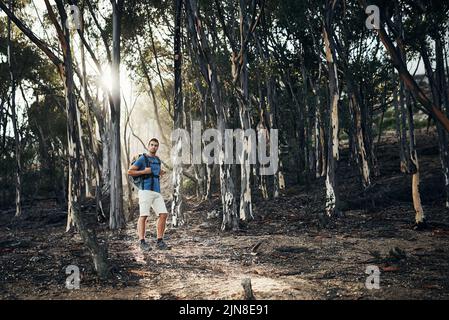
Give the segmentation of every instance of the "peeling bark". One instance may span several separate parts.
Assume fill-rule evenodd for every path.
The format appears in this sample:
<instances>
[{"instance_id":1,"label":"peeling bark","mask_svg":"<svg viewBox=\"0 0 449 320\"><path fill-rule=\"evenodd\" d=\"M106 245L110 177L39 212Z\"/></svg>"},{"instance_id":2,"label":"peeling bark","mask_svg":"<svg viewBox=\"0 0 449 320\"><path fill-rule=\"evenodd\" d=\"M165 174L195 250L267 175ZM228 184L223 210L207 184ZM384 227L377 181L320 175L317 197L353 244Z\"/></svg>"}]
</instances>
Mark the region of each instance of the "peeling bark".
<instances>
[{"instance_id":1,"label":"peeling bark","mask_svg":"<svg viewBox=\"0 0 449 320\"><path fill-rule=\"evenodd\" d=\"M339 158L339 140L338 135L339 129L338 106L339 96L337 67L334 58L334 49L332 45L330 37L332 36L332 18L335 1L326 1L326 15L323 30L323 35L326 52L326 59L328 68L329 80L329 92L330 96L329 111L329 125L328 148L327 162L326 183L326 213L328 217L337 216L340 214L339 205L338 185L337 181L336 172L337 161Z\"/></svg>"}]
</instances>

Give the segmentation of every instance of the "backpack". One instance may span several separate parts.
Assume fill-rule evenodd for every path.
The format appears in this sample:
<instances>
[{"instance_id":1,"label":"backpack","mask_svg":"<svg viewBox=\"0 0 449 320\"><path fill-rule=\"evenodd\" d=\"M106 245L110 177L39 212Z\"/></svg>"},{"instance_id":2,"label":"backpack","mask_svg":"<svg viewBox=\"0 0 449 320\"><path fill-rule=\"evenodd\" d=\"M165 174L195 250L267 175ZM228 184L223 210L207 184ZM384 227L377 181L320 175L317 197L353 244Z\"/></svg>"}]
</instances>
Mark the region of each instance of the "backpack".
<instances>
[{"instance_id":1,"label":"backpack","mask_svg":"<svg viewBox=\"0 0 449 320\"><path fill-rule=\"evenodd\" d=\"M154 178L159 178L159 176L152 173L148 175L143 175L132 177L134 176L129 176L130 181L133 186L133 191L135 187L138 190L143 190L143 188L144 180L150 178L152 179L150 183L150 190L154 191ZM132 165L142 156L144 156L145 162L145 168L150 167L152 163L156 163L160 165L161 163L158 157L156 161L152 159L151 159L144 153L133 157L131 164Z\"/></svg>"}]
</instances>

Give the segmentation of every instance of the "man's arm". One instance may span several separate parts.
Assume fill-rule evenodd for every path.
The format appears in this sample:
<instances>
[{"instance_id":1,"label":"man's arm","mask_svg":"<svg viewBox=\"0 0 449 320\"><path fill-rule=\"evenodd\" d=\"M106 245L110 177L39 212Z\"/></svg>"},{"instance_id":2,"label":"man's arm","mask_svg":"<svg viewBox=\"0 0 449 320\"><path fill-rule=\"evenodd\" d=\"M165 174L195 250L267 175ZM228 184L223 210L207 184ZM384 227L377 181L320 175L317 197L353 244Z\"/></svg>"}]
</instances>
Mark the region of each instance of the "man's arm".
<instances>
[{"instance_id":1,"label":"man's arm","mask_svg":"<svg viewBox=\"0 0 449 320\"><path fill-rule=\"evenodd\" d=\"M129 175L133 177L134 177L142 175L147 175L151 174L151 169L150 167L146 168L143 170L139 170L139 167L135 165L133 165L129 168L128 172L128 176Z\"/></svg>"}]
</instances>

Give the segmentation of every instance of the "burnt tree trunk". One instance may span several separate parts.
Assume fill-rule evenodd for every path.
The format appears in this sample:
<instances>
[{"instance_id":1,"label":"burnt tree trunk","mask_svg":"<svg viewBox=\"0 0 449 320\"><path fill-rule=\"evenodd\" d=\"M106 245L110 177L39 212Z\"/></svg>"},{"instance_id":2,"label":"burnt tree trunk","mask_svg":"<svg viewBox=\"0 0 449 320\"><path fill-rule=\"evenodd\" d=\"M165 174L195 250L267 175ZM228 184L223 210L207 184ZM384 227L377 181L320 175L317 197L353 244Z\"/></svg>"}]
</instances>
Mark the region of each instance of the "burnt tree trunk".
<instances>
[{"instance_id":1,"label":"burnt tree trunk","mask_svg":"<svg viewBox=\"0 0 449 320\"><path fill-rule=\"evenodd\" d=\"M329 130L327 151L328 151L327 159L326 186L326 213L328 217L336 216L340 215L339 204L338 184L336 174L337 162L339 158L339 139L338 135L339 129L338 104L339 100L339 93L337 67L335 59L335 53L332 44L333 29L332 24L333 16L333 12L336 1L326 1L326 8L325 19L323 29L323 34L326 52L326 57L329 81L329 115L328 130Z\"/></svg>"},{"instance_id":2,"label":"burnt tree trunk","mask_svg":"<svg viewBox=\"0 0 449 320\"><path fill-rule=\"evenodd\" d=\"M182 0L175 0L175 23L174 46L174 71L175 75L174 84L174 130L183 128L183 102L182 79L182 73L181 36ZM171 211L173 220L173 226L176 227L184 225L185 221L182 209L182 195L181 191L182 181L182 161L173 161L173 198ZM178 136L176 141L174 141L175 145L175 154L177 158L182 149L182 136Z\"/></svg>"}]
</instances>

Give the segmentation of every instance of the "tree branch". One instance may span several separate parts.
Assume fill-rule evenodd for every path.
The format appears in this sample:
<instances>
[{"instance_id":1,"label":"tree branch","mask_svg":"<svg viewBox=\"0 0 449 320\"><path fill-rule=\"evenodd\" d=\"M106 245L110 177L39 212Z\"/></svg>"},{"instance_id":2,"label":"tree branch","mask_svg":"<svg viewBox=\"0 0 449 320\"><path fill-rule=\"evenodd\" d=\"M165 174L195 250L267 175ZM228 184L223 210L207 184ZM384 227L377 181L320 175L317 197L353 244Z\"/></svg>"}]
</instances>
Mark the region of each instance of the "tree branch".
<instances>
[{"instance_id":1,"label":"tree branch","mask_svg":"<svg viewBox=\"0 0 449 320\"><path fill-rule=\"evenodd\" d=\"M43 51L52 62L59 69L63 63L61 59L55 55L47 44L40 39L27 27L10 11L2 0L0 0L0 7L5 13L14 23L37 47Z\"/></svg>"}]
</instances>

